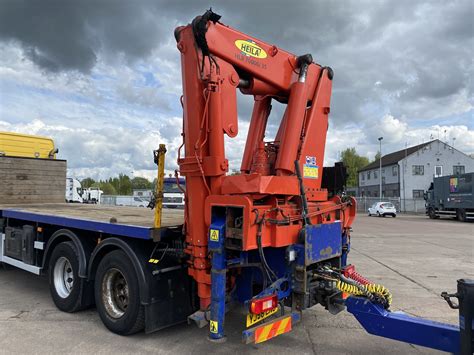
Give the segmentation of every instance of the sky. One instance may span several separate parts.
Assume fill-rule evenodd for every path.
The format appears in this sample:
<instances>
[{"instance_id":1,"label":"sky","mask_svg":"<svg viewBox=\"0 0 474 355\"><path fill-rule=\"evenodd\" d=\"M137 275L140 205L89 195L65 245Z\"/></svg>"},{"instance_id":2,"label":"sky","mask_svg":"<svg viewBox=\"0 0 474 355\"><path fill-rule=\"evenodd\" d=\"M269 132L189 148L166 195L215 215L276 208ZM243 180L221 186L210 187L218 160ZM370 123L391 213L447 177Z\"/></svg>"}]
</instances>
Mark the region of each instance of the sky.
<instances>
[{"instance_id":1,"label":"sky","mask_svg":"<svg viewBox=\"0 0 474 355\"><path fill-rule=\"evenodd\" d=\"M473 87L474 57L473 1L307 1L255 1L77 0L1 0L0 5L0 130L51 136L59 149L58 157L68 161L68 175L79 178L90 177L103 179L121 173L152 178L156 175L152 151L164 142L168 149L166 167L168 173L176 169L177 148L181 145L182 110L179 101L182 91L179 53L173 34L174 28L186 24L212 6L213 11L222 15L221 22L298 55L310 52L316 62L334 69L333 92L325 161L328 166L339 159L342 150L352 147L372 160L379 148L378 137L384 136L382 152L387 153L438 138L469 154L474 153ZM253 99L239 94L239 136L226 139L226 152L232 169L239 169ZM270 121L273 132L280 119L281 107L276 107Z\"/></svg>"}]
</instances>

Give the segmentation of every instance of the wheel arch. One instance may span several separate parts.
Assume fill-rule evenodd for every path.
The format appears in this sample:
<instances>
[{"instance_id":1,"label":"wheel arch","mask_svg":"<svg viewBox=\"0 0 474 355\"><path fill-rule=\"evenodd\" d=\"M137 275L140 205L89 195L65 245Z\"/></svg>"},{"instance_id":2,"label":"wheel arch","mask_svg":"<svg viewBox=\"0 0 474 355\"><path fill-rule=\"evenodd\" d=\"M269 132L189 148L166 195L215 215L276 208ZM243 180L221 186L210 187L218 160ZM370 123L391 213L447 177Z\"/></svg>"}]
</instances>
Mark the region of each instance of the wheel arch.
<instances>
[{"instance_id":1,"label":"wheel arch","mask_svg":"<svg viewBox=\"0 0 474 355\"><path fill-rule=\"evenodd\" d=\"M87 246L77 234L72 231L68 229L59 229L52 234L48 241L46 246L42 263L42 270L48 270L50 258L55 247L59 244L63 242L72 241L74 244L78 253L79 259L79 265L78 276L82 278L87 278L87 271L88 259L90 255L90 247Z\"/></svg>"},{"instance_id":2,"label":"wheel arch","mask_svg":"<svg viewBox=\"0 0 474 355\"><path fill-rule=\"evenodd\" d=\"M92 253L90 260L87 274L89 280L93 280L99 264L103 257L112 251L117 250L121 250L125 253L132 263L138 279L140 298L141 303L145 305L149 303L149 289L145 271L145 267L137 255L138 253L142 259L145 257L138 248L134 248L128 243L123 240L116 237L110 237L98 244Z\"/></svg>"}]
</instances>

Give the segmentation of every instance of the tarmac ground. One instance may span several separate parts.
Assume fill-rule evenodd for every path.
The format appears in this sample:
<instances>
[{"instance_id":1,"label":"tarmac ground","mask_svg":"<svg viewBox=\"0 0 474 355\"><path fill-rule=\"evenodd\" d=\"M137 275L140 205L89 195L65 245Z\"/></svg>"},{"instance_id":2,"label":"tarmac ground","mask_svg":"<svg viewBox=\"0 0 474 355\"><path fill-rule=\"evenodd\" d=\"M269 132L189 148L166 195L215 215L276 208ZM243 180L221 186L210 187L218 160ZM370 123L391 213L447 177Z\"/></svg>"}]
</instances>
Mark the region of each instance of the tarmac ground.
<instances>
[{"instance_id":1,"label":"tarmac ground","mask_svg":"<svg viewBox=\"0 0 474 355\"><path fill-rule=\"evenodd\" d=\"M433 354L437 351L370 335L365 332L350 313L344 311L334 316L318 305L304 312L302 322L295 325L293 331L259 345L243 345L240 340L244 316L243 311L231 311L227 316L226 322L227 342L223 344L210 343L207 339L207 328L200 329L193 325L181 324L149 335L141 334L125 337L113 334L103 326L94 308L74 314L63 313L56 309L50 297L47 279L8 266L0 267L0 354L19 353L23 354L40 353L92 353L101 354L118 353L195 354L213 353L220 354L238 353L299 354ZM438 321L456 324L458 320L458 312L449 308L445 301L439 296L442 291L455 292L458 278L474 278L474 224L445 219L431 220L421 215L400 215L395 218L381 218L358 215L352 235L352 248L349 259L365 277L390 289L393 295L392 309Z\"/></svg>"}]
</instances>

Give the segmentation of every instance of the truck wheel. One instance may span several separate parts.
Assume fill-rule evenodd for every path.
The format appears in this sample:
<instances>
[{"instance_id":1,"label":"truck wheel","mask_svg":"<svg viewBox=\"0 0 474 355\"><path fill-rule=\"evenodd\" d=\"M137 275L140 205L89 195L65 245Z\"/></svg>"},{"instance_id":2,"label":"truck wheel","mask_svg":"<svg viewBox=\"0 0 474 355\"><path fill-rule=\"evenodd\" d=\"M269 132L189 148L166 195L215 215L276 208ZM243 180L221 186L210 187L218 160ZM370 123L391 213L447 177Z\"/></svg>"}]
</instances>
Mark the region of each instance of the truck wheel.
<instances>
[{"instance_id":1,"label":"truck wheel","mask_svg":"<svg viewBox=\"0 0 474 355\"><path fill-rule=\"evenodd\" d=\"M104 325L112 332L122 335L129 335L143 330L145 321L144 308L140 303L139 284L137 276L133 265L126 254L120 250L115 250L106 255L99 264L95 278L95 297L97 309Z\"/></svg>"},{"instance_id":2,"label":"truck wheel","mask_svg":"<svg viewBox=\"0 0 474 355\"><path fill-rule=\"evenodd\" d=\"M51 296L57 308L65 312L75 312L84 308L81 301L82 293L87 291L86 280L78 276L79 262L78 253L73 242L62 242L55 247L50 258L48 271L49 273L49 283Z\"/></svg>"},{"instance_id":3,"label":"truck wheel","mask_svg":"<svg viewBox=\"0 0 474 355\"><path fill-rule=\"evenodd\" d=\"M458 209L457 212L457 217L458 221L465 222L466 220L466 211L463 209Z\"/></svg>"},{"instance_id":4,"label":"truck wheel","mask_svg":"<svg viewBox=\"0 0 474 355\"><path fill-rule=\"evenodd\" d=\"M430 219L434 219L436 218L436 214L434 208L429 208L428 213L428 215Z\"/></svg>"}]
</instances>

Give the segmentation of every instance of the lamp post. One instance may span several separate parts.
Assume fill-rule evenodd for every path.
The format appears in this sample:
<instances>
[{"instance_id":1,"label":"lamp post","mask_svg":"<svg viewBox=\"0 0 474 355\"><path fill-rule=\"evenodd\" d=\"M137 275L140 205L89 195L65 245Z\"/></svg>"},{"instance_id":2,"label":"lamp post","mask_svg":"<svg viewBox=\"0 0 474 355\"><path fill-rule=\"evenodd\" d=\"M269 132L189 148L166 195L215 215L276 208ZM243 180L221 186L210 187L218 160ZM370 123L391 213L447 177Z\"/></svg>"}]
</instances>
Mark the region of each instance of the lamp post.
<instances>
[{"instance_id":1,"label":"lamp post","mask_svg":"<svg viewBox=\"0 0 474 355\"><path fill-rule=\"evenodd\" d=\"M380 152L379 167L379 180L380 184L379 195L380 199L382 199L382 149L381 151L383 137L380 137L378 138L380 146L379 154Z\"/></svg>"}]
</instances>

